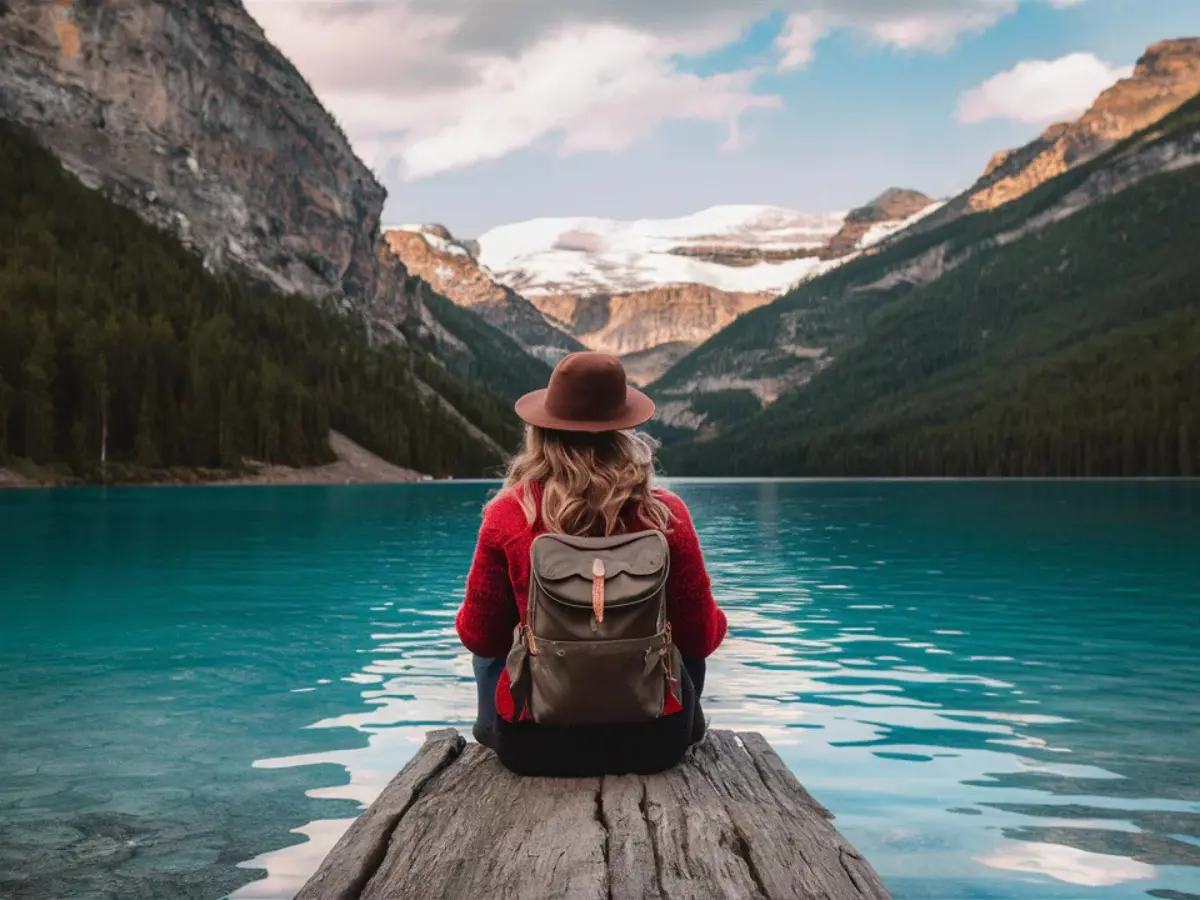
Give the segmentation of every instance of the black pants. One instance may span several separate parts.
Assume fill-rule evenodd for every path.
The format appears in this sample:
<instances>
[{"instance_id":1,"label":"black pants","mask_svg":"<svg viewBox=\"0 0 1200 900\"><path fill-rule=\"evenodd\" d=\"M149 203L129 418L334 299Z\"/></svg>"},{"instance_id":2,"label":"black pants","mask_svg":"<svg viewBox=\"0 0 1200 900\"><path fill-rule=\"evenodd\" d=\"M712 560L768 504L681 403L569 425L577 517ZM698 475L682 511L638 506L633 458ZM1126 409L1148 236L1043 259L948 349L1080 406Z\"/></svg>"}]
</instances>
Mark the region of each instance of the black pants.
<instances>
[{"instance_id":1,"label":"black pants","mask_svg":"<svg viewBox=\"0 0 1200 900\"><path fill-rule=\"evenodd\" d=\"M670 768L678 763L688 748L703 737L706 725L700 703L706 669L706 660L685 658L681 678L683 711L650 722L627 725L549 726L526 722L508 722L497 715L494 699L497 682L506 660L473 657L477 689L478 713L473 732L477 741L495 750L505 767L520 775L559 777L588 777L606 774L650 774Z\"/></svg>"}]
</instances>

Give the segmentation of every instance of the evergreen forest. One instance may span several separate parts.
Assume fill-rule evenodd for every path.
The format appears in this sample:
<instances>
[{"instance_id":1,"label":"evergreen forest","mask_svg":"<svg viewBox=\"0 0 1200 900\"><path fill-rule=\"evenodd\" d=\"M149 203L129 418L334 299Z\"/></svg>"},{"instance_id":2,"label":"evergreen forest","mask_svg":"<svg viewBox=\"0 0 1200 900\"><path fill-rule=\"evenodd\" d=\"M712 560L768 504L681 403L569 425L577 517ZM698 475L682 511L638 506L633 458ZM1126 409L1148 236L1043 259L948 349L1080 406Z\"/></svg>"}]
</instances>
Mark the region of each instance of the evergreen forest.
<instances>
[{"instance_id":1,"label":"evergreen forest","mask_svg":"<svg viewBox=\"0 0 1200 900\"><path fill-rule=\"evenodd\" d=\"M520 436L508 402L451 372L438 360L421 349L371 343L365 321L298 296L285 296L248 278L216 276L176 240L78 182L22 128L0 120L0 465L33 468L60 478L115 481L212 477L242 469L244 459L302 467L331 460L327 434L334 428L388 461L436 476L468 476L492 471ZM461 417L422 388L423 383L455 407Z\"/></svg>"}]
</instances>

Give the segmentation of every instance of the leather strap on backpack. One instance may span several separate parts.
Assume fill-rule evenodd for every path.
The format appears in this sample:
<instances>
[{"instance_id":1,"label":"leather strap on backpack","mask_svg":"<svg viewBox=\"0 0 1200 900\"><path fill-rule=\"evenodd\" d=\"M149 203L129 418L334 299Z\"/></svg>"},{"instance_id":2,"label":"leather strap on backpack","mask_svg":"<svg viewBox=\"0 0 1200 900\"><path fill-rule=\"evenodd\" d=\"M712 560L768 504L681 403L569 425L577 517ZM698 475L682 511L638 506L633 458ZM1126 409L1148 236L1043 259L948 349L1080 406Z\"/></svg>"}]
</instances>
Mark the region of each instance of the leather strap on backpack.
<instances>
[{"instance_id":1,"label":"leather strap on backpack","mask_svg":"<svg viewBox=\"0 0 1200 900\"><path fill-rule=\"evenodd\" d=\"M603 560L597 557L593 562L592 573L592 602L595 624L602 623L604 618L605 584L605 568Z\"/></svg>"}]
</instances>

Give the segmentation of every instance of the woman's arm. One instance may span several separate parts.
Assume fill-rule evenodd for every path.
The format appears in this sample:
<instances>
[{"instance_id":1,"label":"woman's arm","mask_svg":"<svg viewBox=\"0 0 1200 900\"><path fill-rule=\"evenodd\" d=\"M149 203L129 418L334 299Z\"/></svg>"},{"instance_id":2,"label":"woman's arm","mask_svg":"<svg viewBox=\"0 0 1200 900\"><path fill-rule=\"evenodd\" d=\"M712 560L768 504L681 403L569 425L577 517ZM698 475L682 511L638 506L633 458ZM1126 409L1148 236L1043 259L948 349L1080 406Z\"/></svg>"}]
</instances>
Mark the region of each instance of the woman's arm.
<instances>
[{"instance_id":1,"label":"woman's arm","mask_svg":"<svg viewBox=\"0 0 1200 900\"><path fill-rule=\"evenodd\" d=\"M475 655L488 658L503 657L509 652L518 617L503 541L489 509L480 530L473 561L468 574L464 602L456 617L456 630L463 645Z\"/></svg>"},{"instance_id":2,"label":"woman's arm","mask_svg":"<svg viewBox=\"0 0 1200 900\"><path fill-rule=\"evenodd\" d=\"M686 505L674 495L664 492L662 496L674 516L671 532L667 535L671 553L671 566L667 586L668 619L671 623L673 639L683 655L702 659L712 654L722 642L727 632L727 616L715 603L698 536Z\"/></svg>"}]
</instances>

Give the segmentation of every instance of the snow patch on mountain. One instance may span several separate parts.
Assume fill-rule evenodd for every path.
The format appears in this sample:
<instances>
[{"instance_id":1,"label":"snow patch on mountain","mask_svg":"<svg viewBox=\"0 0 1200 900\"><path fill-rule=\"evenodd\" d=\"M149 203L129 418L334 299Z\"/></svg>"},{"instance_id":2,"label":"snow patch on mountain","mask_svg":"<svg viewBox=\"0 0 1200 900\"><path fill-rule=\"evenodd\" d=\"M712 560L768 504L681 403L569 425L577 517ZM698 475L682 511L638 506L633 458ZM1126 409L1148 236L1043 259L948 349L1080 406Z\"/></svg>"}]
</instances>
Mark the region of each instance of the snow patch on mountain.
<instances>
[{"instance_id":1,"label":"snow patch on mountain","mask_svg":"<svg viewBox=\"0 0 1200 900\"><path fill-rule=\"evenodd\" d=\"M877 223L871 226L858 244L860 251L880 243L893 235L905 230L917 222L932 214L946 205L946 201L939 201L933 203L909 217L898 221Z\"/></svg>"},{"instance_id":2,"label":"snow patch on mountain","mask_svg":"<svg viewBox=\"0 0 1200 900\"><path fill-rule=\"evenodd\" d=\"M559 294L583 295L628 293L673 284L702 284L733 293L780 294L798 283L839 265L842 260L821 260L815 255L843 224L846 212L810 214L761 205L716 206L683 218L618 221L593 217L541 218L494 228L479 237L479 262L510 287L528 296ZM799 258L731 266L686 253L710 248L813 253Z\"/></svg>"},{"instance_id":3,"label":"snow patch on mountain","mask_svg":"<svg viewBox=\"0 0 1200 900\"><path fill-rule=\"evenodd\" d=\"M470 256L469 251L456 241L448 239L432 230L429 225L396 225L396 226L383 226L383 232L392 231L402 231L420 234L430 247L445 253L464 256Z\"/></svg>"}]
</instances>

